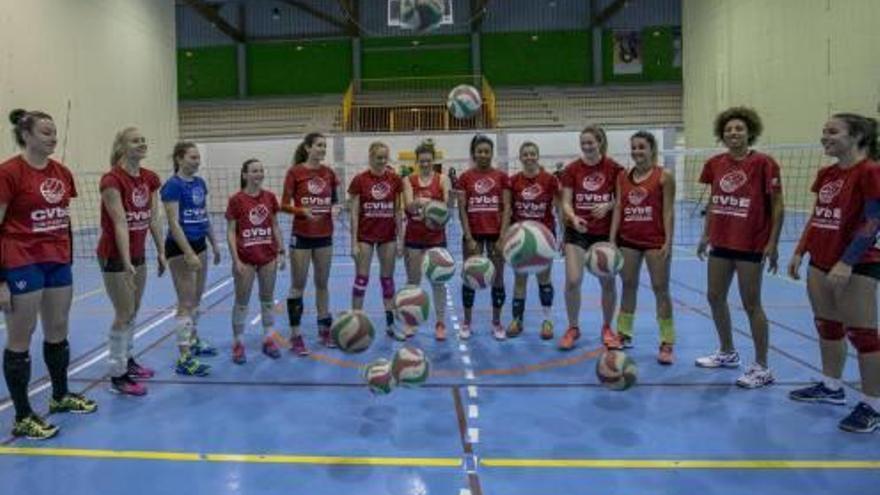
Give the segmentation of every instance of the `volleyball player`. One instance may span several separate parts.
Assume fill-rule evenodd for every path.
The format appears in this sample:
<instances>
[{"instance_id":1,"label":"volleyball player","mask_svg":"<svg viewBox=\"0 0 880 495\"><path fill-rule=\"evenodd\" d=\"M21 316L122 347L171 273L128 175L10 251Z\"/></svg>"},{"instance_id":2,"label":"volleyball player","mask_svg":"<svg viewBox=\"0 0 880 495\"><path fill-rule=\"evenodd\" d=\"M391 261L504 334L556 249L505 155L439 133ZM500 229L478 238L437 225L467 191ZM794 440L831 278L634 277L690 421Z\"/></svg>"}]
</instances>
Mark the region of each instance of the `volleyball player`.
<instances>
[{"instance_id":1,"label":"volleyball player","mask_svg":"<svg viewBox=\"0 0 880 495\"><path fill-rule=\"evenodd\" d=\"M51 381L52 393L49 402L49 413L91 413L97 410L96 402L69 390L67 375L70 357L68 339L68 322L72 299L72 238L69 217L70 200L77 196L73 175L64 165L50 158L57 145L56 127L50 115L38 111L13 110L10 115L15 140L23 152L0 164L0 288L0 309L6 313L6 339L3 362L4 377L16 412L12 435L40 440L57 435L58 427L49 423L31 409L28 388L31 376L30 343L39 317L44 336L43 355Z\"/></svg>"},{"instance_id":2,"label":"volleyball player","mask_svg":"<svg viewBox=\"0 0 880 495\"><path fill-rule=\"evenodd\" d=\"M277 270L284 267L284 244L277 218L279 204L274 194L262 188L265 173L263 165L258 159L248 159L242 165L240 176L240 191L230 198L225 215L227 220L227 240L233 263L233 274L235 297L232 313L233 342L232 359L235 364L244 364L246 360L245 348L241 338L245 329L249 302L254 281L258 280L261 323L263 331L262 352L271 359L278 359L281 352L271 334L274 326L274 293Z\"/></svg>"},{"instance_id":3,"label":"volleyball player","mask_svg":"<svg viewBox=\"0 0 880 495\"><path fill-rule=\"evenodd\" d=\"M494 143L486 135L476 134L470 144L470 154L473 166L458 177L459 212L463 236L463 245L462 250L465 260L472 256L485 254L493 263L495 270L495 276L491 290L492 318L493 337L497 340L506 340L506 332L501 323L501 312L506 296L504 285L504 260L501 253L500 238L501 233L506 231L509 220L510 199L509 178L507 174L492 166ZM462 299L464 310L464 321L459 331L459 338L464 339L470 338L472 330L472 314L475 295L475 290L464 284L462 288Z\"/></svg>"},{"instance_id":4,"label":"volleyball player","mask_svg":"<svg viewBox=\"0 0 880 495\"><path fill-rule=\"evenodd\" d=\"M755 361L735 383L744 388L760 388L775 381L768 365L769 331L767 319L761 301L762 271L766 263L768 272L776 273L778 258L777 246L784 213L782 187L779 166L770 156L751 149L761 134L763 128L759 115L751 108L733 107L719 114L715 119L714 134L728 150L724 153L714 156L705 163L700 179L701 183L710 185L710 202L697 252L698 258L703 259L709 247L707 294L720 344L720 350L696 360L696 366L707 368L734 368L740 366L740 357L734 346L727 295L734 275L737 276L741 300L748 317L755 350Z\"/></svg>"},{"instance_id":5,"label":"volleyball player","mask_svg":"<svg viewBox=\"0 0 880 495\"><path fill-rule=\"evenodd\" d=\"M181 141L175 145L172 154L174 173L162 186L160 192L170 230L164 246L178 300L175 325L179 355L175 370L178 374L192 376L207 376L211 367L200 362L197 356L213 356L217 354L216 349L200 338L197 332L199 302L204 292L207 275L207 247L210 243L215 265L220 263L220 254L207 211L208 188L204 180L196 175L200 166L200 154L194 143Z\"/></svg>"},{"instance_id":6,"label":"volleyball player","mask_svg":"<svg viewBox=\"0 0 880 495\"><path fill-rule=\"evenodd\" d=\"M587 126L580 134L581 157L567 165L561 175L561 202L565 225L564 248L566 263L566 290L565 294L568 322L568 328L558 344L559 350L572 350L580 336L579 316L581 304L581 289L587 251L595 243L609 241L612 211L614 206L614 192L617 176L623 169L619 164L606 155L608 146L606 134L602 128L597 126ZM600 280L603 323L601 331L602 341L607 348L620 348L619 336L610 328L616 303L616 287L614 278L604 278Z\"/></svg>"},{"instance_id":7,"label":"volleyball player","mask_svg":"<svg viewBox=\"0 0 880 495\"><path fill-rule=\"evenodd\" d=\"M539 163L540 154L538 144L527 141L520 145L519 156L523 169L510 178L511 208L508 210L512 219L507 223L513 223L530 220L539 222L546 226L555 236L557 233L556 218L553 211L558 207L559 183L555 176L545 171ZM551 280L552 262L546 269L536 275L543 318L539 335L542 340L552 340L554 327L551 315L554 296L554 288ZM516 273L512 306L512 320L507 329L507 337L516 338L523 330L527 275Z\"/></svg>"},{"instance_id":8,"label":"volleyball player","mask_svg":"<svg viewBox=\"0 0 880 495\"><path fill-rule=\"evenodd\" d=\"M389 149L383 142L373 142L369 148L369 168L355 176L348 187L351 210L351 251L355 266L356 275L352 290L352 310L362 310L365 293L368 286L370 267L374 250L379 262L379 271L382 297L385 314L387 335L396 340L405 340L407 336L396 327L393 313L395 288L394 279L395 259L403 253L400 194L403 188L402 180L388 165Z\"/></svg>"},{"instance_id":9,"label":"volleyball player","mask_svg":"<svg viewBox=\"0 0 880 495\"><path fill-rule=\"evenodd\" d=\"M438 201L448 206L451 187L448 177L439 172L433 170L436 153L433 143L426 141L416 147L415 152L419 172L411 175L403 181L403 200L406 220L404 243L405 253L405 262L408 284L417 285L421 284L422 268L425 251L430 248L447 246L445 226L439 229L428 228L421 213L424 207L431 201ZM446 339L445 315L447 294L445 284L432 284L433 300L436 318L435 329L435 340L442 341ZM405 328L403 333L410 335L411 331Z\"/></svg>"},{"instance_id":10,"label":"volleyball player","mask_svg":"<svg viewBox=\"0 0 880 495\"><path fill-rule=\"evenodd\" d=\"M672 173L657 164L657 145L655 137L650 132L638 131L630 137L631 156L635 165L631 170L618 174L610 236L620 249L625 260L621 272L622 292L617 324L617 329L623 349L632 347L633 327L642 261L647 265L656 302L656 315L660 336L660 343L657 359L660 364L668 365L674 362L673 350L675 335L669 285L674 218L675 181Z\"/></svg>"},{"instance_id":11,"label":"volleyball player","mask_svg":"<svg viewBox=\"0 0 880 495\"><path fill-rule=\"evenodd\" d=\"M140 165L147 153L147 143L142 133L135 126L118 131L113 142L110 159L111 169L100 179L101 207L101 233L97 248L97 256L107 294L114 308L114 318L110 330L108 344L108 363L112 392L127 395L141 396L147 393L146 387L137 381L154 377L155 371L137 363L132 355L134 323L144 293L147 277L145 257L145 243L148 230L152 235L158 255L158 272L160 277L167 268L160 222L158 192L161 182L157 174Z\"/></svg>"},{"instance_id":12,"label":"volleyball player","mask_svg":"<svg viewBox=\"0 0 880 495\"><path fill-rule=\"evenodd\" d=\"M323 163L326 153L326 139L322 134L313 132L306 135L295 151L292 166L288 169L285 179L281 207L282 211L293 214L290 247L291 281L289 294L286 303L291 334L291 351L300 356L307 356L309 352L300 330L303 308L303 295L310 267L314 265L315 302L317 310L318 341L325 347L334 347L330 332L332 318L329 309L329 295L328 284L332 260L333 232L333 209L338 203L337 189L339 184L333 169Z\"/></svg>"},{"instance_id":13,"label":"volleyball player","mask_svg":"<svg viewBox=\"0 0 880 495\"><path fill-rule=\"evenodd\" d=\"M836 164L820 169L811 189L817 196L812 214L788 268L790 276L797 279L803 254L809 254L810 258L807 280L807 289L819 335L823 377L820 382L812 386L791 391L789 395L793 400L844 405L845 399L841 378L847 354L846 338L857 352L861 383L861 399L849 415L839 422L839 428L852 432L870 432L880 428L880 338L877 325L877 285L880 278L880 246L877 241L877 233L880 226L880 174L877 121L860 115L841 113L833 116L824 126L821 141L826 154L836 159Z\"/></svg>"}]
</instances>

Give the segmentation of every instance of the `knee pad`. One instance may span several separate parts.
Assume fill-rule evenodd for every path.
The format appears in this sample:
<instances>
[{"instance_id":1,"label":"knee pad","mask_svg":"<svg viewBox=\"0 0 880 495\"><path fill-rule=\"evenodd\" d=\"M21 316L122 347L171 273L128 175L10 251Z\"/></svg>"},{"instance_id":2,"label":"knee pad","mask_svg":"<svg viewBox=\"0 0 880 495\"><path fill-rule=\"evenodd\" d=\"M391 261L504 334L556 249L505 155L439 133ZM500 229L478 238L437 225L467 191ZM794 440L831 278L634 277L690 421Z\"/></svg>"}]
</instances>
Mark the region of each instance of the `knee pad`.
<instances>
[{"instance_id":1,"label":"knee pad","mask_svg":"<svg viewBox=\"0 0 880 495\"><path fill-rule=\"evenodd\" d=\"M110 375L114 377L120 376L126 373L127 369L127 363L128 345L126 337L127 331L127 327L120 329L115 329L111 328L108 343L108 366Z\"/></svg>"},{"instance_id":2,"label":"knee pad","mask_svg":"<svg viewBox=\"0 0 880 495\"><path fill-rule=\"evenodd\" d=\"M552 306L553 301L554 297L554 287L550 284L545 285L539 285L539 295L540 301L542 306Z\"/></svg>"},{"instance_id":3,"label":"knee pad","mask_svg":"<svg viewBox=\"0 0 880 495\"><path fill-rule=\"evenodd\" d=\"M191 343L193 331L193 322L191 318L186 316L176 318L175 331L178 345L185 346L189 346Z\"/></svg>"},{"instance_id":4,"label":"knee pad","mask_svg":"<svg viewBox=\"0 0 880 495\"><path fill-rule=\"evenodd\" d=\"M244 305L234 304L232 312L232 324L234 329L243 327L246 323L248 307L248 305Z\"/></svg>"},{"instance_id":5,"label":"knee pad","mask_svg":"<svg viewBox=\"0 0 880 495\"><path fill-rule=\"evenodd\" d=\"M463 307L468 308L472 308L474 304L475 294L475 290L466 285L462 285L462 301Z\"/></svg>"},{"instance_id":6,"label":"knee pad","mask_svg":"<svg viewBox=\"0 0 880 495\"><path fill-rule=\"evenodd\" d=\"M844 339L846 336L846 331L841 322L826 320L825 319L815 318L814 320L818 333L822 339L835 341Z\"/></svg>"},{"instance_id":7,"label":"knee pad","mask_svg":"<svg viewBox=\"0 0 880 495\"><path fill-rule=\"evenodd\" d=\"M512 301L512 313L513 319L521 321L524 319L525 298L520 298L514 297Z\"/></svg>"},{"instance_id":8,"label":"knee pad","mask_svg":"<svg viewBox=\"0 0 880 495\"><path fill-rule=\"evenodd\" d=\"M857 350L859 354L873 353L880 351L880 335L877 328L860 328L846 327L846 333L848 338L851 343Z\"/></svg>"},{"instance_id":9,"label":"knee pad","mask_svg":"<svg viewBox=\"0 0 880 495\"><path fill-rule=\"evenodd\" d=\"M395 289L395 285L393 277L380 277L380 279L382 290L382 295L383 299L390 299L394 297Z\"/></svg>"},{"instance_id":10,"label":"knee pad","mask_svg":"<svg viewBox=\"0 0 880 495\"><path fill-rule=\"evenodd\" d=\"M265 328L274 326L274 300L260 301L261 318L262 326Z\"/></svg>"},{"instance_id":11,"label":"knee pad","mask_svg":"<svg viewBox=\"0 0 880 495\"><path fill-rule=\"evenodd\" d=\"M492 286L491 293L492 305L494 308L498 308L503 307L506 297L506 292L504 287L496 287Z\"/></svg>"},{"instance_id":12,"label":"knee pad","mask_svg":"<svg viewBox=\"0 0 880 495\"><path fill-rule=\"evenodd\" d=\"M286 300L287 306L287 310L289 321L289 325L292 327L299 327L301 323L301 319L303 311L303 306L302 297L297 298L289 298Z\"/></svg>"},{"instance_id":13,"label":"knee pad","mask_svg":"<svg viewBox=\"0 0 880 495\"><path fill-rule=\"evenodd\" d=\"M352 295L355 297L364 297L369 280L369 276L364 276L358 275L355 277L354 284L352 290Z\"/></svg>"}]
</instances>

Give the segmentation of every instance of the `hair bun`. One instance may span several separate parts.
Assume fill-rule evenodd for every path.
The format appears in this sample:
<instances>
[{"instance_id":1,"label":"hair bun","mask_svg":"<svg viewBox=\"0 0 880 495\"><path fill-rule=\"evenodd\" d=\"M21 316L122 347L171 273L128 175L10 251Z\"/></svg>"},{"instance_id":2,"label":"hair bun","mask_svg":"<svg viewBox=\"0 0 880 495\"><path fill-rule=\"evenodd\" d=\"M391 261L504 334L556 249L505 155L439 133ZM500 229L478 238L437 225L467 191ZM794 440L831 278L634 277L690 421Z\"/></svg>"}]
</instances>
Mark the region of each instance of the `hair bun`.
<instances>
[{"instance_id":1,"label":"hair bun","mask_svg":"<svg viewBox=\"0 0 880 495\"><path fill-rule=\"evenodd\" d=\"M27 113L24 109L19 108L11 111L9 115L9 119L12 124L17 126L20 121L24 118Z\"/></svg>"}]
</instances>

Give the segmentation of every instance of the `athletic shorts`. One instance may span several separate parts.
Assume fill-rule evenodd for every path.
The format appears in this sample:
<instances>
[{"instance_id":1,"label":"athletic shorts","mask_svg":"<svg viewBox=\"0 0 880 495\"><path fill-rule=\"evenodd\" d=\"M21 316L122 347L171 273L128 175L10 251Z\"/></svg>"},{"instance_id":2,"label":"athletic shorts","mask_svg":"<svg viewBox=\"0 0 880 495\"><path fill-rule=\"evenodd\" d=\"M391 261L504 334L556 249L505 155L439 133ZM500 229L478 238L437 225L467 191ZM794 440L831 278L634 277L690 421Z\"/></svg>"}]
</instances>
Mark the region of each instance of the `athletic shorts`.
<instances>
[{"instance_id":1,"label":"athletic shorts","mask_svg":"<svg viewBox=\"0 0 880 495\"><path fill-rule=\"evenodd\" d=\"M49 288L67 287L72 285L72 274L71 263L62 263L49 262L45 263L36 263L5 270L6 278L11 294L18 295Z\"/></svg>"},{"instance_id":2,"label":"athletic shorts","mask_svg":"<svg viewBox=\"0 0 880 495\"><path fill-rule=\"evenodd\" d=\"M852 273L873 278L876 280L880 280L880 263L863 263L857 264L853 267Z\"/></svg>"},{"instance_id":3,"label":"athletic shorts","mask_svg":"<svg viewBox=\"0 0 880 495\"><path fill-rule=\"evenodd\" d=\"M173 239L166 239L165 246L166 259L170 259L177 256L183 255L184 253ZM207 241L205 236L196 240L188 240L189 243L194 252L198 255L205 251L207 248Z\"/></svg>"},{"instance_id":4,"label":"athletic shorts","mask_svg":"<svg viewBox=\"0 0 880 495\"><path fill-rule=\"evenodd\" d=\"M433 244L426 243L422 243L410 241L405 241L404 246L407 248L417 250L425 250L438 247L446 248L447 246L446 241L442 241L438 243L431 243Z\"/></svg>"},{"instance_id":5,"label":"athletic shorts","mask_svg":"<svg viewBox=\"0 0 880 495\"><path fill-rule=\"evenodd\" d=\"M120 273L124 271L122 260L117 258L98 258L98 262L102 272L107 273ZM145 257L140 257L131 259L133 267L139 267L145 264Z\"/></svg>"},{"instance_id":6,"label":"athletic shorts","mask_svg":"<svg viewBox=\"0 0 880 495\"><path fill-rule=\"evenodd\" d=\"M642 253L646 251L654 250L658 250L662 248L662 246L654 246L640 245L628 242L623 240L619 240L617 244L620 247L626 248L638 251Z\"/></svg>"},{"instance_id":7,"label":"athletic shorts","mask_svg":"<svg viewBox=\"0 0 880 495\"><path fill-rule=\"evenodd\" d=\"M333 241L332 236L322 237L306 237L295 235L291 241L290 248L293 249L307 250L324 248L333 246Z\"/></svg>"},{"instance_id":8,"label":"athletic shorts","mask_svg":"<svg viewBox=\"0 0 880 495\"><path fill-rule=\"evenodd\" d=\"M711 247L710 256L737 261L746 261L756 263L761 263L763 259L763 253L757 252L740 251L723 248Z\"/></svg>"},{"instance_id":9,"label":"athletic shorts","mask_svg":"<svg viewBox=\"0 0 880 495\"><path fill-rule=\"evenodd\" d=\"M566 227L564 235L564 243L568 244L572 244L580 247L586 251L594 244L600 242L608 242L610 238L609 235L597 235L586 233L582 233L570 227Z\"/></svg>"}]
</instances>

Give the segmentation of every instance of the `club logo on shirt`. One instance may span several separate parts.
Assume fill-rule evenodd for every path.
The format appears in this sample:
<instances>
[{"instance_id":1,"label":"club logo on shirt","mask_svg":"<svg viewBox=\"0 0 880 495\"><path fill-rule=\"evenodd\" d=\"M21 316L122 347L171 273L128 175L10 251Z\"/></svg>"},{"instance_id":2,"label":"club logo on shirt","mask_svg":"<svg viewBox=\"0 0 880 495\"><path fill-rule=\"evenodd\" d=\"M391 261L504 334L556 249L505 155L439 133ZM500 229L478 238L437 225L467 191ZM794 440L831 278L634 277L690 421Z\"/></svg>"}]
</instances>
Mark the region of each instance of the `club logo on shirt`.
<instances>
[{"instance_id":1,"label":"club logo on shirt","mask_svg":"<svg viewBox=\"0 0 880 495\"><path fill-rule=\"evenodd\" d=\"M543 189L540 184L536 183L524 188L521 192L523 199L528 201L532 201L538 198L543 193Z\"/></svg>"},{"instance_id":2,"label":"club logo on shirt","mask_svg":"<svg viewBox=\"0 0 880 495\"><path fill-rule=\"evenodd\" d=\"M737 169L736 171L730 172L724 175L719 182L719 186L723 192L730 194L738 189L747 182L748 178L745 172Z\"/></svg>"},{"instance_id":3,"label":"club logo on shirt","mask_svg":"<svg viewBox=\"0 0 880 495\"><path fill-rule=\"evenodd\" d=\"M27 286L27 281L23 280L18 280L20 281L16 281L15 284L19 291L23 291Z\"/></svg>"},{"instance_id":4,"label":"club logo on shirt","mask_svg":"<svg viewBox=\"0 0 880 495\"><path fill-rule=\"evenodd\" d=\"M648 191L642 187L639 186L629 191L627 198L632 205L637 206L641 204L648 195Z\"/></svg>"},{"instance_id":5,"label":"club logo on shirt","mask_svg":"<svg viewBox=\"0 0 880 495\"><path fill-rule=\"evenodd\" d=\"M600 189L604 184L606 180L605 175L599 172L596 172L584 177L582 184L583 189L590 191L596 191Z\"/></svg>"},{"instance_id":6,"label":"club logo on shirt","mask_svg":"<svg viewBox=\"0 0 880 495\"><path fill-rule=\"evenodd\" d=\"M204 189L200 187L192 187L192 200L195 205L203 205L205 202L206 193Z\"/></svg>"},{"instance_id":7,"label":"club logo on shirt","mask_svg":"<svg viewBox=\"0 0 880 495\"><path fill-rule=\"evenodd\" d=\"M308 192L313 195L317 195L324 192L327 184L322 178L318 177L312 177L306 182Z\"/></svg>"},{"instance_id":8,"label":"club logo on shirt","mask_svg":"<svg viewBox=\"0 0 880 495\"><path fill-rule=\"evenodd\" d=\"M832 202L842 189L844 183L843 179L838 179L838 180L827 183L821 187L818 194L820 202L826 204Z\"/></svg>"},{"instance_id":9,"label":"club logo on shirt","mask_svg":"<svg viewBox=\"0 0 880 495\"><path fill-rule=\"evenodd\" d=\"M263 204L259 204L250 209L248 216L250 223L255 226L260 225L267 219L269 215L269 211L267 207Z\"/></svg>"},{"instance_id":10,"label":"club logo on shirt","mask_svg":"<svg viewBox=\"0 0 880 495\"><path fill-rule=\"evenodd\" d=\"M371 188L371 195L373 199L378 200L382 200L386 198L391 192L391 187L389 183L385 182L380 182L375 184Z\"/></svg>"},{"instance_id":11,"label":"club logo on shirt","mask_svg":"<svg viewBox=\"0 0 880 495\"><path fill-rule=\"evenodd\" d=\"M149 202L149 190L146 184L138 184L132 191L131 201L135 208L142 208L146 206Z\"/></svg>"},{"instance_id":12,"label":"club logo on shirt","mask_svg":"<svg viewBox=\"0 0 880 495\"><path fill-rule=\"evenodd\" d=\"M481 195L486 194L493 189L495 185L495 181L490 177L486 177L477 180L474 184L474 189L476 193Z\"/></svg>"},{"instance_id":13,"label":"club logo on shirt","mask_svg":"<svg viewBox=\"0 0 880 495\"><path fill-rule=\"evenodd\" d=\"M52 204L59 203L64 198L65 190L65 185L61 180L54 178L48 178L41 183L39 188L42 195L47 202Z\"/></svg>"}]
</instances>

